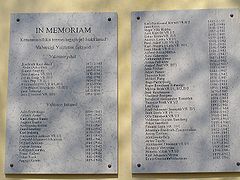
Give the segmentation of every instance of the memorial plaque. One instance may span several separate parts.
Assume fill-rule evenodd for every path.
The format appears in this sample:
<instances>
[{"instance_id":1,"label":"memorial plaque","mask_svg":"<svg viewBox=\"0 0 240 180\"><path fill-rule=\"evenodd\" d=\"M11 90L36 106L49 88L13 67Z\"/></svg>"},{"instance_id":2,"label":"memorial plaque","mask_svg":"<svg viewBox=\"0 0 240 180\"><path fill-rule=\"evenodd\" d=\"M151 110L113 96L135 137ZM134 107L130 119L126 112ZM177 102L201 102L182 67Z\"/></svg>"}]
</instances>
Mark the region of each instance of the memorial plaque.
<instances>
[{"instance_id":1,"label":"memorial plaque","mask_svg":"<svg viewBox=\"0 0 240 180\"><path fill-rule=\"evenodd\" d=\"M117 168L117 13L49 13L35 14L16 13L11 16L11 28L9 73L7 128L7 140L5 168L5 174L33 173L52 174L50 173L65 174L117 174Z\"/></svg>"},{"instance_id":2,"label":"memorial plaque","mask_svg":"<svg viewBox=\"0 0 240 180\"><path fill-rule=\"evenodd\" d=\"M133 150L132 169L134 173L207 172L231 172L240 171L240 140L240 116L238 108L240 107L240 59L239 42L240 38L239 11L235 9L226 9L224 10L200 10L178 11L138 12L132 12L132 112L133 124L132 132L133 138L132 142Z\"/></svg>"}]
</instances>

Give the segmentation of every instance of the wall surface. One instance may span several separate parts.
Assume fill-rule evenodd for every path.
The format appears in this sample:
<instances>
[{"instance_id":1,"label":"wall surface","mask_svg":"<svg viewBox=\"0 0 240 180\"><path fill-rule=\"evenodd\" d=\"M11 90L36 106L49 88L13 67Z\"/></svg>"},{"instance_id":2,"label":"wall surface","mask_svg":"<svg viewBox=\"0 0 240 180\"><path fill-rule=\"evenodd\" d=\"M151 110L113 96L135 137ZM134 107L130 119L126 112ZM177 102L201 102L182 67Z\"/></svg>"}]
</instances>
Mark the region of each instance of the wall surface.
<instances>
[{"instance_id":1,"label":"wall surface","mask_svg":"<svg viewBox=\"0 0 240 180\"><path fill-rule=\"evenodd\" d=\"M131 29L130 16L132 11L143 10L171 10L194 9L227 8L240 8L240 0L156 0L0 0L0 179L84 179L105 179L109 180L116 179L123 180L168 179L217 179L221 180L230 179L240 179L240 173L218 173L210 174L206 173L202 174L163 174L141 175L131 175L131 96L130 98L131 91ZM119 171L117 176L97 175L10 175L6 176L4 173L5 145L6 114L7 100L8 59L9 45L10 13L17 12L110 12L112 11L118 13L118 82L119 86L118 93L119 102L118 104L119 112L118 116L119 126Z\"/></svg>"}]
</instances>

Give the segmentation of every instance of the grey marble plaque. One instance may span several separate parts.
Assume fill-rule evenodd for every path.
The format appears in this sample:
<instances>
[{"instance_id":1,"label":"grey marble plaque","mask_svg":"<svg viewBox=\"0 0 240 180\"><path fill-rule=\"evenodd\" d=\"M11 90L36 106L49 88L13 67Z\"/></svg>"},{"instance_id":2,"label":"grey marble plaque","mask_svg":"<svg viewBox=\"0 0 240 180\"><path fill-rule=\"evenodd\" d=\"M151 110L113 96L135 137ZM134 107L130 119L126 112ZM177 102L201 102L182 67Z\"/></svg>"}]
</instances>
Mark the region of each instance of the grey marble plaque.
<instances>
[{"instance_id":1,"label":"grey marble plaque","mask_svg":"<svg viewBox=\"0 0 240 180\"><path fill-rule=\"evenodd\" d=\"M7 129L5 174L26 174L30 173L37 174L112 174L117 174L117 13L54 13L32 14L18 13L11 16L11 29L9 71Z\"/></svg>"},{"instance_id":2,"label":"grey marble plaque","mask_svg":"<svg viewBox=\"0 0 240 180\"><path fill-rule=\"evenodd\" d=\"M240 39L239 10L233 9L218 10L161 11L155 12L132 12L132 116L133 120L132 131L133 138L132 143L133 152L132 157L132 167L133 173L207 172L231 172L240 171L240 133L240 116L239 112L240 102L240 56L239 45Z\"/></svg>"}]
</instances>

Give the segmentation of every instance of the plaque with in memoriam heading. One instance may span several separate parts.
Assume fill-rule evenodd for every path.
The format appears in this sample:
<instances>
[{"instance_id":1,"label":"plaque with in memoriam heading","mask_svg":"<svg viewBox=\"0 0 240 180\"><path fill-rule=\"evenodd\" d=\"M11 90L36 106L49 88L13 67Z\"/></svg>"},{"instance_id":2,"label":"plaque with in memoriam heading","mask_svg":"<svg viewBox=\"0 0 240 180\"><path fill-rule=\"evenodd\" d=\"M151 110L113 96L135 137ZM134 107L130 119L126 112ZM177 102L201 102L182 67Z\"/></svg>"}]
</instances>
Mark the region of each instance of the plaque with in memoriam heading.
<instances>
[{"instance_id":1,"label":"plaque with in memoriam heading","mask_svg":"<svg viewBox=\"0 0 240 180\"><path fill-rule=\"evenodd\" d=\"M133 120L132 129L132 167L133 173L171 173L194 172L235 172L240 171L240 133L240 116L239 112L240 102L240 38L239 9L217 9L215 10L158 11L152 12L132 12L132 116Z\"/></svg>"},{"instance_id":2,"label":"plaque with in memoriam heading","mask_svg":"<svg viewBox=\"0 0 240 180\"><path fill-rule=\"evenodd\" d=\"M9 66L8 103L7 124L7 131L5 173L10 174L117 174L117 168L117 13L17 13L11 15L11 32Z\"/></svg>"}]
</instances>

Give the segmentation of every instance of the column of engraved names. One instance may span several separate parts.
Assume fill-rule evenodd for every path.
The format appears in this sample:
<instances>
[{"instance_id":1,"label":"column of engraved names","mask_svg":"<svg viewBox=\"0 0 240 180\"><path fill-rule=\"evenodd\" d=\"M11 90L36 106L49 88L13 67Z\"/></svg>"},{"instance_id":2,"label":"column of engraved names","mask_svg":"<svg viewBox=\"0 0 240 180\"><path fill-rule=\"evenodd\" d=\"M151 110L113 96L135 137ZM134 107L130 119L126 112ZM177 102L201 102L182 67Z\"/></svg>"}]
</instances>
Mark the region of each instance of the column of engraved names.
<instances>
[{"instance_id":1,"label":"column of engraved names","mask_svg":"<svg viewBox=\"0 0 240 180\"><path fill-rule=\"evenodd\" d=\"M167 71L176 69L179 65L171 59L172 57L181 46L186 46L186 44L181 44L179 41L175 32L172 28L164 26L157 22L144 23L144 57L145 79L145 160L184 160L188 158L180 155L180 149L190 144L186 141L176 141L173 137L175 133L180 133L185 130L188 131L195 131L195 129L184 129L188 121L188 118L183 116L183 112L190 111L190 108L195 108L180 105L181 102L192 101L192 96L184 97L176 96L174 92L182 91L187 92L189 91L189 87L183 83L176 82L174 83L168 78ZM179 22L187 25L190 22Z\"/></svg>"},{"instance_id":2,"label":"column of engraved names","mask_svg":"<svg viewBox=\"0 0 240 180\"><path fill-rule=\"evenodd\" d=\"M102 129L102 110L86 110L85 113L85 156L85 160L89 162L95 161L99 161L102 162L103 158L103 152Z\"/></svg>"},{"instance_id":3,"label":"column of engraved names","mask_svg":"<svg viewBox=\"0 0 240 180\"><path fill-rule=\"evenodd\" d=\"M64 83L56 80L54 80L54 75L51 71L51 69L54 65L54 62L30 62L32 63L26 62L28 63L22 63L21 66L21 88L20 95L23 96L55 96L57 90L64 90L68 89L68 86L64 85Z\"/></svg>"},{"instance_id":4,"label":"column of engraved names","mask_svg":"<svg viewBox=\"0 0 240 180\"><path fill-rule=\"evenodd\" d=\"M41 161L40 155L48 151L48 149L44 147L46 143L50 141L52 145L55 142L61 142L63 139L61 134L53 132L49 133L47 133L43 132L48 128L49 121L48 123L49 119L50 118L46 117L45 111L31 110L25 110L20 112L20 116L19 143L19 149L18 160L20 163L39 162Z\"/></svg>"},{"instance_id":5,"label":"column of engraved names","mask_svg":"<svg viewBox=\"0 0 240 180\"><path fill-rule=\"evenodd\" d=\"M226 25L224 20L209 20L208 23L209 52L210 72L210 79L211 101L211 123L212 141L213 159L230 159L230 122L228 112L229 112L228 101L228 84L227 63L226 40L226 36L225 31Z\"/></svg>"}]
</instances>

